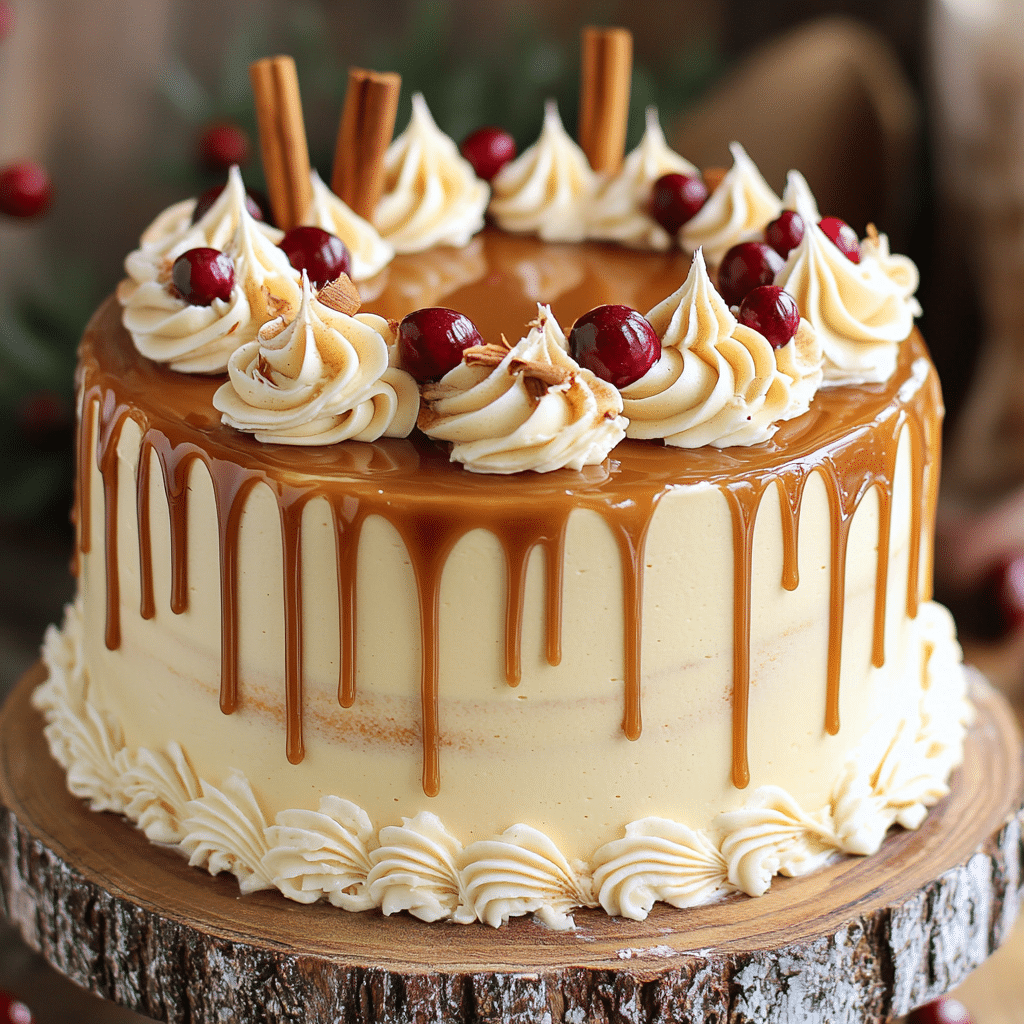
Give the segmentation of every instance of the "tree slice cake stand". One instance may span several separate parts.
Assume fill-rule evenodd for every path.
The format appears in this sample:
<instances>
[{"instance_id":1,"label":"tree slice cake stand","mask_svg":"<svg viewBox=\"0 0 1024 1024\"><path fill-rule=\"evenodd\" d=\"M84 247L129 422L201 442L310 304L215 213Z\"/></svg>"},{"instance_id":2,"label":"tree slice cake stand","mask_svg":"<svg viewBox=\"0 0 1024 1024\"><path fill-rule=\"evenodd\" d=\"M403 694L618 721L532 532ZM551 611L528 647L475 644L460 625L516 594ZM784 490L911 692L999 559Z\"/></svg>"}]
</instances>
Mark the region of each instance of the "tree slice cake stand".
<instances>
[{"instance_id":1,"label":"tree slice cake stand","mask_svg":"<svg viewBox=\"0 0 1024 1024\"><path fill-rule=\"evenodd\" d=\"M193 1024L302 1021L306 1024L347 1024L451 1021L496 1024L630 1024L689 1021L716 1024L823 1021L853 1024L886 1021L949 990L1002 943L1016 918L1022 882L1021 806L1024 799L1020 738L1009 705L977 674L971 685L978 714L950 792L916 833L894 829L878 853L868 858L844 857L802 879L779 878L760 900L737 895L711 906L681 911L658 903L644 923L607 917L602 911L577 910L575 932L553 932L525 917L501 927L425 924L406 915L352 914L325 905L299 906L272 891L240 897L235 880L191 869L178 853L152 845L120 817L92 812L66 791L63 773L51 759L29 696L45 672L37 665L21 681L0 714L0 879L7 914L29 944L57 969L88 990L156 1019Z\"/></svg>"}]
</instances>

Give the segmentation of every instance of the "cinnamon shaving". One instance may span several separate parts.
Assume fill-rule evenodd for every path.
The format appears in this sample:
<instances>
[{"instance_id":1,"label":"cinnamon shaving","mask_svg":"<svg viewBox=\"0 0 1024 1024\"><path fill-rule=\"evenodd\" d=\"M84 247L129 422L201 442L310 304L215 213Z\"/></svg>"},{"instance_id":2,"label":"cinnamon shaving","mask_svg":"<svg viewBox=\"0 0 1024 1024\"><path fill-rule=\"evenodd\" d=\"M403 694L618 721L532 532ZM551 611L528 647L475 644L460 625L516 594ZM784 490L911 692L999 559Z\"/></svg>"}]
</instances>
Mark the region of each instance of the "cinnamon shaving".
<instances>
[{"instance_id":1,"label":"cinnamon shaving","mask_svg":"<svg viewBox=\"0 0 1024 1024\"><path fill-rule=\"evenodd\" d=\"M523 382L524 388L535 403L539 402L548 392L548 385L536 377L532 376L523 376Z\"/></svg>"},{"instance_id":2,"label":"cinnamon shaving","mask_svg":"<svg viewBox=\"0 0 1024 1024\"><path fill-rule=\"evenodd\" d=\"M873 243L877 244L879 240L879 234L874 223L871 222L866 225L866 235Z\"/></svg>"},{"instance_id":3,"label":"cinnamon shaving","mask_svg":"<svg viewBox=\"0 0 1024 1024\"><path fill-rule=\"evenodd\" d=\"M421 396L424 401L431 402L438 401L453 396L460 392L456 386L439 382L429 382L422 385L420 389Z\"/></svg>"},{"instance_id":4,"label":"cinnamon shaving","mask_svg":"<svg viewBox=\"0 0 1024 1024\"><path fill-rule=\"evenodd\" d=\"M509 350L507 346L492 344L487 344L471 346L464 349L462 355L464 363L469 366L497 367L508 354Z\"/></svg>"},{"instance_id":5,"label":"cinnamon shaving","mask_svg":"<svg viewBox=\"0 0 1024 1024\"><path fill-rule=\"evenodd\" d=\"M547 363L541 363L517 358L510 361L509 370L515 374L522 374L525 378L540 381L547 387L559 385L571 380L573 375L572 370Z\"/></svg>"},{"instance_id":6,"label":"cinnamon shaving","mask_svg":"<svg viewBox=\"0 0 1024 1024\"><path fill-rule=\"evenodd\" d=\"M358 291L348 275L343 273L338 278L324 286L317 294L317 298L320 303L336 311L350 316L355 314L361 306L361 301Z\"/></svg>"},{"instance_id":7,"label":"cinnamon shaving","mask_svg":"<svg viewBox=\"0 0 1024 1024\"><path fill-rule=\"evenodd\" d=\"M600 172L615 173L621 165L624 153L632 69L632 34L624 28L598 28L589 25L582 30L581 103L578 135L580 144L594 170Z\"/></svg>"},{"instance_id":8,"label":"cinnamon shaving","mask_svg":"<svg viewBox=\"0 0 1024 1024\"><path fill-rule=\"evenodd\" d=\"M351 68L336 144L331 183L332 189L355 213L371 221L382 191L384 155L392 139L401 82L400 76L393 73L381 73L358 68Z\"/></svg>"},{"instance_id":9,"label":"cinnamon shaving","mask_svg":"<svg viewBox=\"0 0 1024 1024\"><path fill-rule=\"evenodd\" d=\"M309 158L296 70L294 60L289 56L280 55L259 60L250 65L250 77L254 94L261 153L271 206L277 226L286 231L299 224L309 207L312 199Z\"/></svg>"}]
</instances>

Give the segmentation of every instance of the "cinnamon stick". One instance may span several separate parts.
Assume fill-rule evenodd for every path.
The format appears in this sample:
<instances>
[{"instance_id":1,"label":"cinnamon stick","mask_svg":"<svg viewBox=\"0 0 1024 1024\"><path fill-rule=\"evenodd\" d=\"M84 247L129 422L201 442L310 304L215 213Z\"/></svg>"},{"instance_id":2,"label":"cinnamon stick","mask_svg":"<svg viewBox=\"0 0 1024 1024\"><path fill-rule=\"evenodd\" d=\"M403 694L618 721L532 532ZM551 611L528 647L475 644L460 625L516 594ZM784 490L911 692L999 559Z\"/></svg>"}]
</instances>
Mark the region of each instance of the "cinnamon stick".
<instances>
[{"instance_id":1,"label":"cinnamon stick","mask_svg":"<svg viewBox=\"0 0 1024 1024\"><path fill-rule=\"evenodd\" d=\"M632 69L632 34L624 28L598 28L589 25L582 30L582 66L581 103L578 135L580 144L595 172L614 173L620 168L624 154Z\"/></svg>"},{"instance_id":2,"label":"cinnamon stick","mask_svg":"<svg viewBox=\"0 0 1024 1024\"><path fill-rule=\"evenodd\" d=\"M370 221L382 193L384 155L392 140L401 82L399 74L376 72L359 68L351 68L336 144L332 173L331 188L353 211Z\"/></svg>"},{"instance_id":3,"label":"cinnamon stick","mask_svg":"<svg viewBox=\"0 0 1024 1024\"><path fill-rule=\"evenodd\" d=\"M298 224L307 211L312 199L309 158L295 63L290 56L279 55L255 61L250 67L250 77L254 93L261 152L271 207L277 226L286 231Z\"/></svg>"}]
</instances>

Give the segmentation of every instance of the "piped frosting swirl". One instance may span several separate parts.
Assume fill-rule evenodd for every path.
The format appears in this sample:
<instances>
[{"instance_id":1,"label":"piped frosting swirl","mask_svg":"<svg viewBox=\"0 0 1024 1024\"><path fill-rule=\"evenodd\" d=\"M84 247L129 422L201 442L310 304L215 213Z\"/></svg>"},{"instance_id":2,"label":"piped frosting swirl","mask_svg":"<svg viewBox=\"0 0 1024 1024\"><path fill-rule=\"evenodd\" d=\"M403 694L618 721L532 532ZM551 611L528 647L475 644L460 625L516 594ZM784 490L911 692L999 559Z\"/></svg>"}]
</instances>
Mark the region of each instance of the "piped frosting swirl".
<instances>
[{"instance_id":1,"label":"piped frosting swirl","mask_svg":"<svg viewBox=\"0 0 1024 1024\"><path fill-rule=\"evenodd\" d=\"M312 201L302 221L304 225L316 226L337 236L343 241L350 254L352 280L359 281L371 278L386 266L394 258L395 250L389 243L383 240L374 226L357 214L328 188L314 169L311 173Z\"/></svg>"},{"instance_id":2,"label":"piped frosting swirl","mask_svg":"<svg viewBox=\"0 0 1024 1024\"><path fill-rule=\"evenodd\" d=\"M500 227L511 232L532 233L549 242L581 242L587 235L590 207L597 184L597 178L581 148L573 141L564 128L555 101L546 102L543 126L538 140L514 160L504 166L492 181L493 192L489 212Z\"/></svg>"},{"instance_id":3,"label":"piped frosting swirl","mask_svg":"<svg viewBox=\"0 0 1024 1024\"><path fill-rule=\"evenodd\" d=\"M482 228L490 191L488 185L476 177L472 167L461 155L453 140L438 128L422 95L418 93L412 97L412 114L408 127L388 148L384 162L384 191L374 214L374 226L398 254L418 252L438 245L463 246Z\"/></svg>"},{"instance_id":4,"label":"piped frosting swirl","mask_svg":"<svg viewBox=\"0 0 1024 1024\"><path fill-rule=\"evenodd\" d=\"M782 207L781 202L769 186L752 160L739 143L734 142L729 145L734 164L703 206L682 228L679 237L684 248L693 251L703 247L706 260L713 266L717 266L729 248L741 242L758 239L765 226L778 215Z\"/></svg>"},{"instance_id":5,"label":"piped frosting swirl","mask_svg":"<svg viewBox=\"0 0 1024 1024\"><path fill-rule=\"evenodd\" d=\"M650 216L648 208L652 187L659 177L671 172L692 176L699 174L697 168L667 145L658 117L657 108L647 107L645 132L640 143L626 158L620 171L601 186L593 201L588 232L593 239L613 241L635 248L667 250L673 245L673 237Z\"/></svg>"},{"instance_id":6,"label":"piped frosting swirl","mask_svg":"<svg viewBox=\"0 0 1024 1024\"><path fill-rule=\"evenodd\" d=\"M628 437L665 439L666 443L681 447L749 445L769 439L782 421L804 413L821 381L821 350L813 328L803 319L794 339L776 351L762 334L738 322L711 282L701 251L697 251L685 283L646 315L662 342L661 355L644 377L622 390L624 414L629 418Z\"/></svg>"},{"instance_id":7,"label":"piped frosting swirl","mask_svg":"<svg viewBox=\"0 0 1024 1024\"><path fill-rule=\"evenodd\" d=\"M258 441L298 445L326 445L349 439L368 441L384 436L405 437L412 429L420 405L416 381L405 371L389 366L388 342L378 328L388 323L371 314L348 315L318 301L303 271L301 305L290 323L281 317L263 325L256 339L235 350L228 363L229 380L216 391L213 402L226 424L255 435Z\"/></svg>"},{"instance_id":8,"label":"piped frosting swirl","mask_svg":"<svg viewBox=\"0 0 1024 1024\"><path fill-rule=\"evenodd\" d=\"M427 407L420 413L419 428L435 439L452 442L451 459L474 472L505 474L529 470L541 472L600 464L625 434L626 422L622 417L622 401L616 389L576 363L567 350L565 336L548 306L538 304L538 316L526 337L514 346L486 345L465 350L463 362L446 374L437 385L423 389Z\"/></svg>"},{"instance_id":9,"label":"piped frosting swirl","mask_svg":"<svg viewBox=\"0 0 1024 1024\"><path fill-rule=\"evenodd\" d=\"M920 308L912 294L916 284L916 269L906 258L890 256L887 242L869 240L866 258L856 265L842 253L818 226L817 209L804 178L791 173L789 183L794 207L806 223L803 239L791 252L774 282L794 295L802 315L813 324L818 333L824 353L824 384L872 383L887 380L895 369L899 344L908 337Z\"/></svg>"},{"instance_id":10,"label":"piped frosting swirl","mask_svg":"<svg viewBox=\"0 0 1024 1024\"><path fill-rule=\"evenodd\" d=\"M254 219L246 210L244 185L236 167L231 169L225 189L202 218L182 231L180 224L160 226L163 214L143 236L156 240L146 242L125 260L129 278L117 290L124 308L122 320L140 354L169 366L175 371L191 373L223 372L233 351L254 339L261 326L269 320L294 313L301 299L299 275L277 244L283 234ZM195 247L212 247L225 253L234 261L234 285L227 300L215 299L207 306L191 305L177 295L171 284L171 268L176 257Z\"/></svg>"}]
</instances>

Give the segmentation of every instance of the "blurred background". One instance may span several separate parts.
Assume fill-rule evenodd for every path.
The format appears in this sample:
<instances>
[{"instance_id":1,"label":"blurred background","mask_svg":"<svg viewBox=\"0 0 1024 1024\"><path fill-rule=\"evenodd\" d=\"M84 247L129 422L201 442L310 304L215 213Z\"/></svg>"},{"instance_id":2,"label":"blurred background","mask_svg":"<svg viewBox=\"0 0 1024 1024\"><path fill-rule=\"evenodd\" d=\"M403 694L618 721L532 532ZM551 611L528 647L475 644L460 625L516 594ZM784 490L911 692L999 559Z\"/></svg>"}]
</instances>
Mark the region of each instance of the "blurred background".
<instances>
[{"instance_id":1,"label":"blurred background","mask_svg":"<svg viewBox=\"0 0 1024 1024\"><path fill-rule=\"evenodd\" d=\"M789 167L804 171L824 213L841 216L861 234L874 221L922 270L923 329L943 378L948 413L938 568L940 596L953 606L974 658L1013 695L1024 685L1024 5L1017 0L689 0L657 4L636 0L394 0L387 4L267 0L0 0L0 169L43 170L53 183L52 201L0 217L0 693L35 660L41 634L69 597L71 446L75 346L91 310L117 285L123 259L147 223L168 204L223 180L227 164L240 161L248 184L262 185L247 67L257 57L285 51L296 57L313 162L327 180L349 64L402 73L404 83L397 128L404 127L411 91L422 90L440 126L457 140L484 123L505 126L525 147L539 132L544 97L555 95L570 131L577 120L580 28L587 23L625 25L635 38L629 146L639 140L644 106L656 102L673 147L701 167L729 164L728 142L739 139L780 195ZM9 956L0 963L0 985L30 969Z\"/></svg>"}]
</instances>

